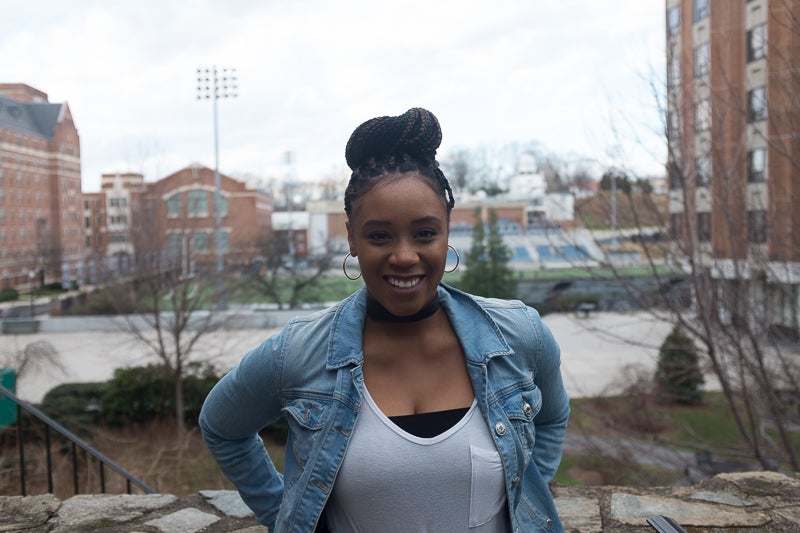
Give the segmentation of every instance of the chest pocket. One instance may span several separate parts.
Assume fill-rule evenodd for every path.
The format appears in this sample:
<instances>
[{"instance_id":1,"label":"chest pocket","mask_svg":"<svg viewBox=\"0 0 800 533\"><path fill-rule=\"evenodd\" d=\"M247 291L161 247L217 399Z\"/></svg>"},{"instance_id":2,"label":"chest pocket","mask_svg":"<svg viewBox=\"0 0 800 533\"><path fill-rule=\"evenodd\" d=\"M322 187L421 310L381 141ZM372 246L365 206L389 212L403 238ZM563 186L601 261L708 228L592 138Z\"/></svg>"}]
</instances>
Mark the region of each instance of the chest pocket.
<instances>
[{"instance_id":1,"label":"chest pocket","mask_svg":"<svg viewBox=\"0 0 800 533\"><path fill-rule=\"evenodd\" d=\"M294 457L300 467L304 468L317 442L321 437L322 431L329 417L331 406L330 402L326 402L314 399L299 398L291 401L282 409L289 426L289 439Z\"/></svg>"},{"instance_id":2,"label":"chest pocket","mask_svg":"<svg viewBox=\"0 0 800 533\"><path fill-rule=\"evenodd\" d=\"M541 408L542 402L542 397L540 389L532 382L527 383L517 392L508 396L503 403L503 408L514 428L526 453L525 462L526 467L531 455L535 442L535 431L534 418Z\"/></svg>"}]
</instances>

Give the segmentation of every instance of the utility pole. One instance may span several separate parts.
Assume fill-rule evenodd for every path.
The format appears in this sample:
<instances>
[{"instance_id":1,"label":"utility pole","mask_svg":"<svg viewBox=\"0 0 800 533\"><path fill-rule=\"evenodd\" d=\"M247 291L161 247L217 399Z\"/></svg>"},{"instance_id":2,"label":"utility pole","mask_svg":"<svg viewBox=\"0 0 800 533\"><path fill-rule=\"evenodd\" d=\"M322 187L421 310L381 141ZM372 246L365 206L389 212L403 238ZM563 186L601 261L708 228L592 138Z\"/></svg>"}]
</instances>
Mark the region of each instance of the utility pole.
<instances>
[{"instance_id":1,"label":"utility pole","mask_svg":"<svg viewBox=\"0 0 800 533\"><path fill-rule=\"evenodd\" d=\"M213 104L213 122L215 165L215 193L214 200L215 222L215 237L216 267L218 279L218 299L217 304L219 309L227 308L226 298L222 278L224 267L224 251L222 239L221 182L219 171L218 109L217 102L220 98L234 98L238 96L237 92L238 88L235 68L230 69L226 68L219 69L215 66L210 67L197 68L197 99L211 99Z\"/></svg>"}]
</instances>

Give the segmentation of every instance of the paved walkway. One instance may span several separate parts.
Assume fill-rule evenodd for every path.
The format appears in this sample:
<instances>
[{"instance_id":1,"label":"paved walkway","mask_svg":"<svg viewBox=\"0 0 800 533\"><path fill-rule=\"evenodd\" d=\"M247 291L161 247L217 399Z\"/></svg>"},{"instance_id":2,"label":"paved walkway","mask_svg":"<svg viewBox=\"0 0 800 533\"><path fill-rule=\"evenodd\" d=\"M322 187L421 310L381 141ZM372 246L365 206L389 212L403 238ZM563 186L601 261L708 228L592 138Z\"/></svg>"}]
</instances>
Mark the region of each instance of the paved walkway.
<instances>
[{"instance_id":1,"label":"paved walkway","mask_svg":"<svg viewBox=\"0 0 800 533\"><path fill-rule=\"evenodd\" d=\"M670 330L670 324L645 312L629 313L596 312L585 318L570 313L549 315L544 318L553 332L562 349L562 371L567 389L572 397L602 395L617 392L637 370L651 376L655 368L659 346ZM47 368L23 377L17 385L17 395L30 402L40 402L45 393L58 384L70 382L104 381L111 378L115 368L156 363L155 355L129 334L110 325L106 319L44 318L49 321L65 321L47 325L40 334L0 335L0 361L35 341L46 341L56 349L63 364L63 371ZM247 329L232 329L210 333L204 336L193 359L213 362L221 372L227 371L251 348L279 329L251 327ZM99 325L105 319L105 325Z\"/></svg>"}]
</instances>

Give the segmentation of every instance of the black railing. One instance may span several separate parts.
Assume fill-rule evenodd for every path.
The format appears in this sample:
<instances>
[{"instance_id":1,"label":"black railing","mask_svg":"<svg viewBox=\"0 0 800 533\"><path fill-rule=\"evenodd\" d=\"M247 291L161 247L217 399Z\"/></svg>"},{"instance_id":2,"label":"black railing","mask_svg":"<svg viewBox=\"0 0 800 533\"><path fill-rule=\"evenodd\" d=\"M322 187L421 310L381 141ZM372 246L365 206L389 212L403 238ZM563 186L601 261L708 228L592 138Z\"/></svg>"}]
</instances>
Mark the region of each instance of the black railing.
<instances>
[{"instance_id":1,"label":"black railing","mask_svg":"<svg viewBox=\"0 0 800 533\"><path fill-rule=\"evenodd\" d=\"M126 491L129 495L133 484L149 495L158 492L126 471L110 459L41 411L18 397L6 387L0 386L0 394L8 398L16 404L17 414L16 420L17 436L20 470L20 492L22 496L26 496L25 450L22 415L23 410L41 421L44 425L44 435L46 459L48 492L53 494L53 476L50 431L52 429L69 441L71 446L72 475L74 494L79 494L78 457L78 448L98 461L101 493L106 493L105 478L105 468L110 469L126 480Z\"/></svg>"}]
</instances>

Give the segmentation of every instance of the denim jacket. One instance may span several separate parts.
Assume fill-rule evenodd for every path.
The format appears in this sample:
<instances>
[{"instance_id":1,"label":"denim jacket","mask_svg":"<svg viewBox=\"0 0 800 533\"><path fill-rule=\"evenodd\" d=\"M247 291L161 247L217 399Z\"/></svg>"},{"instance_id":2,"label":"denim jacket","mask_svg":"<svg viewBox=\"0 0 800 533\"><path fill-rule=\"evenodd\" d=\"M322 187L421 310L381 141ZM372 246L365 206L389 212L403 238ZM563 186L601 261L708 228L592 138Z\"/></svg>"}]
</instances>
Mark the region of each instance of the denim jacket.
<instances>
[{"instance_id":1,"label":"denim jacket","mask_svg":"<svg viewBox=\"0 0 800 533\"><path fill-rule=\"evenodd\" d=\"M291 320L281 331L247 354L238 365L217 384L206 399L200 417L200 429L211 452L260 522L275 532L312 532L317 526L343 460L362 401L364 391L362 337L366 306L366 292L363 288L331 308ZM561 380L559 347L536 311L519 302L474 297L442 284L437 293L464 350L467 368L482 416L489 426L504 467L511 531L562 531L548 484L559 465L569 412L568 397ZM257 432L283 415L290 425L283 476L276 470Z\"/></svg>"}]
</instances>

